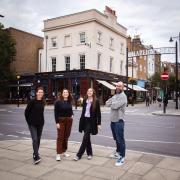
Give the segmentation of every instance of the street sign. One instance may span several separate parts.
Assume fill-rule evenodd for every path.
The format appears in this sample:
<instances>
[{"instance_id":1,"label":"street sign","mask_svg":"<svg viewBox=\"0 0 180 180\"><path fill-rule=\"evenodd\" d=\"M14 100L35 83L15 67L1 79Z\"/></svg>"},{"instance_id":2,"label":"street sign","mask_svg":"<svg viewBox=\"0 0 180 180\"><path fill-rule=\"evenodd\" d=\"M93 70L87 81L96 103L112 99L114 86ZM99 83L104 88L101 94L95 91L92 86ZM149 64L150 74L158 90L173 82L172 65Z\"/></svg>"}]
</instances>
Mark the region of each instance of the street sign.
<instances>
[{"instance_id":1,"label":"street sign","mask_svg":"<svg viewBox=\"0 0 180 180\"><path fill-rule=\"evenodd\" d=\"M169 78L169 74L167 72L163 72L161 75L161 80L168 80Z\"/></svg>"}]
</instances>

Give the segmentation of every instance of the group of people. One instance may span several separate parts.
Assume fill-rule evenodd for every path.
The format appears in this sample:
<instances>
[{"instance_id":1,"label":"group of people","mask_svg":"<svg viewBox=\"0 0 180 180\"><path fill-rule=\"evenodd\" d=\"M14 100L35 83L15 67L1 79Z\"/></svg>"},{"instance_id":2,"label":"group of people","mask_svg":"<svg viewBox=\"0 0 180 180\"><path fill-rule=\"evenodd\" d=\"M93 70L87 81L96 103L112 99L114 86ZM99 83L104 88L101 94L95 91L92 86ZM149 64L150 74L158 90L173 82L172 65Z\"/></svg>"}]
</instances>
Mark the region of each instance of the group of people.
<instances>
[{"instance_id":1,"label":"group of people","mask_svg":"<svg viewBox=\"0 0 180 180\"><path fill-rule=\"evenodd\" d=\"M83 100L82 107L82 111L79 122L79 132L84 132L82 142L78 151L76 155L73 159L76 161L80 160L85 152L86 151L88 160L91 160L93 156L93 152L91 142L91 135L95 135L98 134L98 130L101 130L101 113L100 104L95 91L93 88L88 88L86 96ZM124 163L125 157L125 153L126 145L125 147L124 128L125 123L124 118L125 110L127 103L127 98L123 90L124 86L123 82L118 82L116 86L116 94L106 101L106 105L111 108L110 117L111 123L110 125L112 132L113 137L116 143L116 151L110 157L117 159L115 165L116 166L120 166ZM61 161L63 157L69 157L70 155L66 153L68 146L68 140L70 136L73 120L73 112L72 103L73 99L71 94L68 89L63 89L58 98L54 104L54 111L55 121L57 130L57 134L56 153L57 151L56 160ZM43 87L38 87L36 91L36 98L30 101L27 106L25 110L25 116L30 132L32 138L33 152L33 156L34 164L38 164L41 160L39 153L40 142L44 124L44 110L45 104L44 95L44 91Z\"/></svg>"}]
</instances>

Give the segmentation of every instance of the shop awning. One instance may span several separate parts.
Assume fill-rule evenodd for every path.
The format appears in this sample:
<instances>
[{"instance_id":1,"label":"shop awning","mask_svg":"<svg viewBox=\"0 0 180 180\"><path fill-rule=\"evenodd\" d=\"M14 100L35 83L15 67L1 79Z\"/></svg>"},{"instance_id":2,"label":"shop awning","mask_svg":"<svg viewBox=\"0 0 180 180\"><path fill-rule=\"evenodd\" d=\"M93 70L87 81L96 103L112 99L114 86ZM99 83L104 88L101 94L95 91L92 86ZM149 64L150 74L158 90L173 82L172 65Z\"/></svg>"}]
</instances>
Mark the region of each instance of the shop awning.
<instances>
[{"instance_id":1,"label":"shop awning","mask_svg":"<svg viewBox=\"0 0 180 180\"><path fill-rule=\"evenodd\" d=\"M128 89L131 89L133 88L134 91L149 91L137 85L133 85L133 87L132 84L128 84ZM124 87L125 85L124 90L126 90L127 88L127 84L124 83ZM118 83L115 82L111 82L115 85Z\"/></svg>"},{"instance_id":2,"label":"shop awning","mask_svg":"<svg viewBox=\"0 0 180 180\"><path fill-rule=\"evenodd\" d=\"M136 91L145 91L143 92L149 91L137 85L128 84L128 88L131 89L135 90ZM126 83L125 86L127 86Z\"/></svg>"},{"instance_id":3,"label":"shop awning","mask_svg":"<svg viewBox=\"0 0 180 180\"><path fill-rule=\"evenodd\" d=\"M101 83L103 85L108 88L112 90L113 90L117 89L112 85L106 81L101 80L97 80L97 82Z\"/></svg>"}]
</instances>

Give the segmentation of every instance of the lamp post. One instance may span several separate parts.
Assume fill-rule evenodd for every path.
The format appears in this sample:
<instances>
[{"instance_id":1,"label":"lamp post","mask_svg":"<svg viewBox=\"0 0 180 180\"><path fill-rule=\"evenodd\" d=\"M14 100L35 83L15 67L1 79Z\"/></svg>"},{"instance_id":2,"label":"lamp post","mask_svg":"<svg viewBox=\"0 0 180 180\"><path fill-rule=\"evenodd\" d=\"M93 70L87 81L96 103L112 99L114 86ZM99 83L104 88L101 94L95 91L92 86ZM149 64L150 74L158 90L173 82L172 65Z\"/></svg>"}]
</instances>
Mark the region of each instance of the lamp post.
<instances>
[{"instance_id":1,"label":"lamp post","mask_svg":"<svg viewBox=\"0 0 180 180\"><path fill-rule=\"evenodd\" d=\"M19 81L20 77L21 76L17 75L17 99L18 97L17 107L19 107Z\"/></svg>"},{"instance_id":2,"label":"lamp post","mask_svg":"<svg viewBox=\"0 0 180 180\"><path fill-rule=\"evenodd\" d=\"M78 97L77 92L77 86L78 82L77 84L77 79L75 79L75 108L77 111L77 102L78 98L77 95Z\"/></svg>"},{"instance_id":3,"label":"lamp post","mask_svg":"<svg viewBox=\"0 0 180 180\"><path fill-rule=\"evenodd\" d=\"M175 109L178 109L178 44L177 40L176 40L175 45L175 52L176 50L175 57L176 62L175 71L175 76L176 86L175 91L176 89L175 94L176 97L175 98L176 106L175 104ZM173 38L174 39L178 39L179 41L179 54L180 52L180 33L179 31L179 35L175 37L170 37L170 38L169 42L173 42Z\"/></svg>"},{"instance_id":4,"label":"lamp post","mask_svg":"<svg viewBox=\"0 0 180 180\"><path fill-rule=\"evenodd\" d=\"M47 44L48 36L47 35L45 36L46 42L46 73L47 71Z\"/></svg>"}]
</instances>

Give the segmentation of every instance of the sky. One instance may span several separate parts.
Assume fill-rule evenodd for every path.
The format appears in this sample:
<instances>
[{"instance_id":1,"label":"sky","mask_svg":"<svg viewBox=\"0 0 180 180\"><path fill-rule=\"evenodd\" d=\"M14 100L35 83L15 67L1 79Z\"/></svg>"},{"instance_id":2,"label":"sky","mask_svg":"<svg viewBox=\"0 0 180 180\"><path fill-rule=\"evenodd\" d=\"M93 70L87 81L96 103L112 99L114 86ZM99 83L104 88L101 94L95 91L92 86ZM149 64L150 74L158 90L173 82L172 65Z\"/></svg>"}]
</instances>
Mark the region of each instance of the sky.
<instances>
[{"instance_id":1,"label":"sky","mask_svg":"<svg viewBox=\"0 0 180 180\"><path fill-rule=\"evenodd\" d=\"M179 35L180 29L180 4L179 0L173 0L169 1L165 0L102 0L50 0L0 0L0 14L5 16L4 18L0 18L0 22L3 23L6 28L11 27L17 28L26 31L43 37L43 20L70 14L90 9L96 9L103 13L106 5L116 11L118 24L119 23L124 26L128 29L127 35L131 35L132 37L135 35L140 35L144 45L153 45L154 48L161 47L165 47L174 46L175 42L169 44L169 39L172 35L174 37ZM174 61L174 55L162 56L162 60Z\"/></svg>"}]
</instances>

